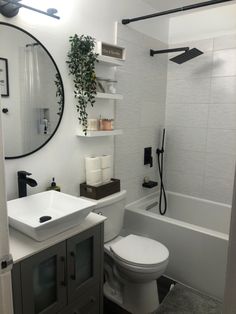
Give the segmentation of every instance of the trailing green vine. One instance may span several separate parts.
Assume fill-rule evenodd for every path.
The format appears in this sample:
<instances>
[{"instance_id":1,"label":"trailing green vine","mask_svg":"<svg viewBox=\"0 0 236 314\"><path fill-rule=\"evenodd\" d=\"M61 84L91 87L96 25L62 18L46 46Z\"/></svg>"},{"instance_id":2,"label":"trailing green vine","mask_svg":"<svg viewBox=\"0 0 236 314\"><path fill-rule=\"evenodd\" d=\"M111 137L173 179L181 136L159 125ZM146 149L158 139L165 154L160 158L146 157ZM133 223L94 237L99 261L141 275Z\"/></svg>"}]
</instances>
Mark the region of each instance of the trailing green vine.
<instances>
[{"instance_id":1,"label":"trailing green vine","mask_svg":"<svg viewBox=\"0 0 236 314\"><path fill-rule=\"evenodd\" d=\"M58 112L56 113L60 116L61 115L64 102L64 98L63 87L60 77L58 73L56 73L55 78L55 82L54 80L57 89L56 90L56 95L58 107Z\"/></svg>"},{"instance_id":2,"label":"trailing green vine","mask_svg":"<svg viewBox=\"0 0 236 314\"><path fill-rule=\"evenodd\" d=\"M96 89L96 85L95 64L98 55L94 51L95 43L95 39L89 36L83 35L79 36L76 34L69 38L70 45L70 49L67 55L68 59L67 62L69 69L69 74L73 74L74 90L74 95L78 102L76 105L78 114L79 114L78 118L81 125L82 125L84 134L87 135L87 121L88 117L87 110L87 106L89 103L92 107L95 103Z\"/></svg>"}]
</instances>

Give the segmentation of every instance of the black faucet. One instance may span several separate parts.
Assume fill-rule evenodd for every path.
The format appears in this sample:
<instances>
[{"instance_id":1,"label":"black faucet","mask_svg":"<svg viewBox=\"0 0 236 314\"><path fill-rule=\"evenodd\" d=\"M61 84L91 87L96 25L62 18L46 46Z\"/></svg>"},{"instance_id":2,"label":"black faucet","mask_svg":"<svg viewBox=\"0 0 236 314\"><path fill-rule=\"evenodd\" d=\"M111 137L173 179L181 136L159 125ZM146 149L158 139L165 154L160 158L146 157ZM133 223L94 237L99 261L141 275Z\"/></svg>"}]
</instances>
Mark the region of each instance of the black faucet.
<instances>
[{"instance_id":1,"label":"black faucet","mask_svg":"<svg viewBox=\"0 0 236 314\"><path fill-rule=\"evenodd\" d=\"M17 172L18 178L18 184L19 198L27 196L27 184L32 187L38 186L37 185L37 183L34 179L26 177L32 174L25 171L19 171Z\"/></svg>"}]
</instances>

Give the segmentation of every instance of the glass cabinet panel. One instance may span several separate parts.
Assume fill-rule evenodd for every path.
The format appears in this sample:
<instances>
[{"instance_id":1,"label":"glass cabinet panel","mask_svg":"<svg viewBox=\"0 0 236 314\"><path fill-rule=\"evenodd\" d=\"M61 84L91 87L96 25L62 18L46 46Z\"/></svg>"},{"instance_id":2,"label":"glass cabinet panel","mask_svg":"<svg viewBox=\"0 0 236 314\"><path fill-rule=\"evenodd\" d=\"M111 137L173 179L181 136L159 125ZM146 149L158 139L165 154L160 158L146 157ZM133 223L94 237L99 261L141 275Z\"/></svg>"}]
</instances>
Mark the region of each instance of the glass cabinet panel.
<instances>
[{"instance_id":1,"label":"glass cabinet panel","mask_svg":"<svg viewBox=\"0 0 236 314\"><path fill-rule=\"evenodd\" d=\"M40 263L39 265L35 265L33 269L33 288L34 298L35 314L37 314L41 312L52 304L56 302L57 298L57 261L56 256L54 256Z\"/></svg>"},{"instance_id":2,"label":"glass cabinet panel","mask_svg":"<svg viewBox=\"0 0 236 314\"><path fill-rule=\"evenodd\" d=\"M62 242L25 260L21 264L22 297L23 303L23 314L51 314L58 313L67 303L66 288L65 284L66 278L66 243Z\"/></svg>"},{"instance_id":3,"label":"glass cabinet panel","mask_svg":"<svg viewBox=\"0 0 236 314\"><path fill-rule=\"evenodd\" d=\"M76 277L77 285L81 285L82 283L87 281L87 280L93 276L93 238L88 238L88 239L76 245L76 272L77 276Z\"/></svg>"}]
</instances>

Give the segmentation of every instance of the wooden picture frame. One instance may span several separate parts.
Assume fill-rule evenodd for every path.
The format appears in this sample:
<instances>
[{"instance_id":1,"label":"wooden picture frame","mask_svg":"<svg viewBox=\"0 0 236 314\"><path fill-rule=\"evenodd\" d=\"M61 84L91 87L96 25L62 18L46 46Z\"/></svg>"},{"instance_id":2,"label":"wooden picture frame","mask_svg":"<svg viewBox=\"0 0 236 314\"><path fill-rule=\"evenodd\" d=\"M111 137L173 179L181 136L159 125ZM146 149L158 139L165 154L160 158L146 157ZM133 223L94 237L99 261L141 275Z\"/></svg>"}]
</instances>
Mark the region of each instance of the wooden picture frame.
<instances>
[{"instance_id":1,"label":"wooden picture frame","mask_svg":"<svg viewBox=\"0 0 236 314\"><path fill-rule=\"evenodd\" d=\"M1 58L0 56L0 88L1 96L4 97L9 97L9 85L8 68L8 60L5 58Z\"/></svg>"}]
</instances>

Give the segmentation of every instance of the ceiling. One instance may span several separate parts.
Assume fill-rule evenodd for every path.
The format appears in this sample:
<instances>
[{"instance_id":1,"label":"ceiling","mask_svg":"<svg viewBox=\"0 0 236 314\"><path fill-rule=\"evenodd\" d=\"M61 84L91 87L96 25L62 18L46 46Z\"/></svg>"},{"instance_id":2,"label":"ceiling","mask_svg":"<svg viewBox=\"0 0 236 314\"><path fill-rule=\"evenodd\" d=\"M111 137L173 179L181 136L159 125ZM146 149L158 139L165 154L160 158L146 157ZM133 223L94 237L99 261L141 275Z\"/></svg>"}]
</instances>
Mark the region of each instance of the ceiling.
<instances>
[{"instance_id":1,"label":"ceiling","mask_svg":"<svg viewBox=\"0 0 236 314\"><path fill-rule=\"evenodd\" d=\"M158 11L163 11L176 8L194 4L202 2L207 2L207 0L143 0L143 1ZM225 2L224 6L226 4Z\"/></svg>"}]
</instances>

